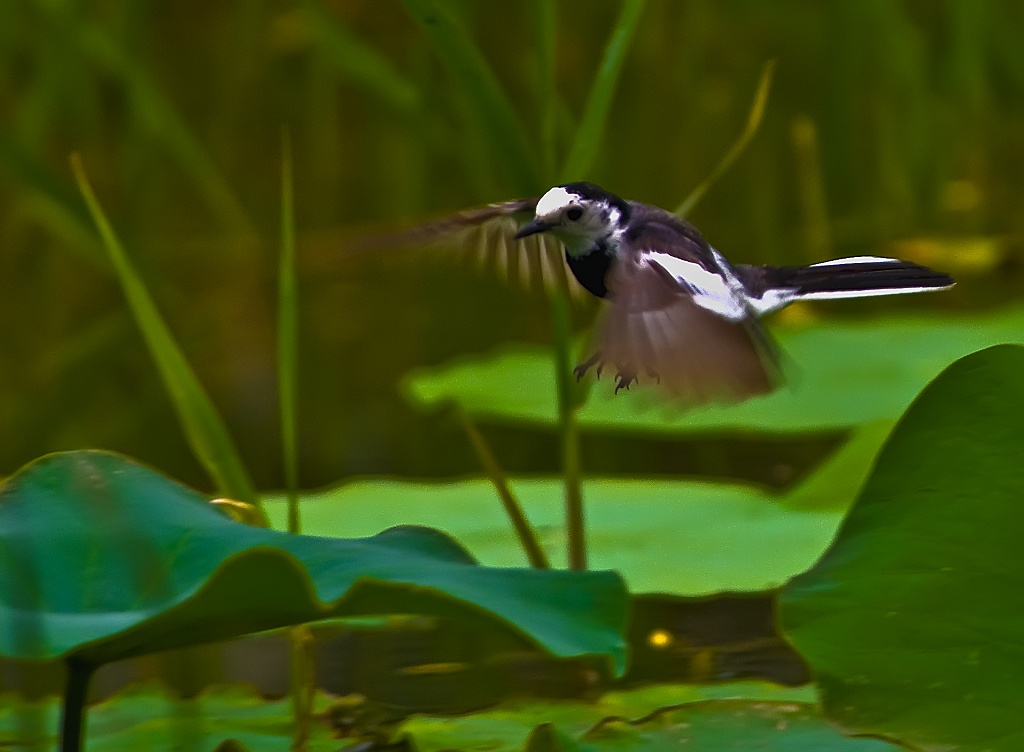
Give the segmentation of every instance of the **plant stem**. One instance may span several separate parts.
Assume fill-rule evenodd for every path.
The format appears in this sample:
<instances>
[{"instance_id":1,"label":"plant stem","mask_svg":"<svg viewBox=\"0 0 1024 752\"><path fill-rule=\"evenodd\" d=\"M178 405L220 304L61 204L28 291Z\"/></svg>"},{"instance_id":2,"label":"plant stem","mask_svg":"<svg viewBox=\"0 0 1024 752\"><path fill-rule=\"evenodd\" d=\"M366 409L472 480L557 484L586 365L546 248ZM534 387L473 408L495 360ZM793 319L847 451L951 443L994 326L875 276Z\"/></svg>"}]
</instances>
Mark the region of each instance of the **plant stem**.
<instances>
[{"instance_id":1,"label":"plant stem","mask_svg":"<svg viewBox=\"0 0 1024 752\"><path fill-rule=\"evenodd\" d=\"M565 489L567 552L569 569L584 570L587 566L587 557L582 488L582 471L580 458L578 425L576 421L577 404L574 393L575 384L571 368L571 347L569 301L564 293L556 291L552 298L552 309L555 334L555 362L563 472Z\"/></svg>"},{"instance_id":2,"label":"plant stem","mask_svg":"<svg viewBox=\"0 0 1024 752\"><path fill-rule=\"evenodd\" d=\"M540 136L542 163L545 183L554 179L556 171L556 142L557 96L555 66L557 15L557 7L554 0L537 0L535 9L538 40L537 60L539 71L539 103L541 114L541 132Z\"/></svg>"},{"instance_id":3,"label":"plant stem","mask_svg":"<svg viewBox=\"0 0 1024 752\"><path fill-rule=\"evenodd\" d=\"M511 522L516 535L524 549L531 566L542 569L550 568L550 564L520 504L512 492L496 458L484 438L463 408L456 406L456 413L478 457L493 485Z\"/></svg>"},{"instance_id":4,"label":"plant stem","mask_svg":"<svg viewBox=\"0 0 1024 752\"><path fill-rule=\"evenodd\" d=\"M570 150L562 169L562 181L583 179L591 170L599 149L618 81L645 5L645 0L624 0L620 8L620 12L604 51L600 65L588 95L584 111L573 138Z\"/></svg>"},{"instance_id":5,"label":"plant stem","mask_svg":"<svg viewBox=\"0 0 1024 752\"><path fill-rule=\"evenodd\" d=\"M281 418L283 463L287 491L288 531L293 534L299 534L301 530L298 490L297 413L297 285L295 271L295 239L293 165L290 134L286 128L282 131L281 188L281 248L280 252L277 336L277 365Z\"/></svg>"},{"instance_id":6,"label":"plant stem","mask_svg":"<svg viewBox=\"0 0 1024 752\"><path fill-rule=\"evenodd\" d=\"M696 187L691 192L675 210L674 214L685 218L707 191L742 153L759 128L767 103L776 64L776 60L769 60L762 68L759 81L744 129L732 146L706 178Z\"/></svg>"},{"instance_id":7,"label":"plant stem","mask_svg":"<svg viewBox=\"0 0 1024 752\"><path fill-rule=\"evenodd\" d=\"M805 245L803 258L810 262L831 257L832 245L817 129L814 120L806 115L800 114L793 118L790 130L797 170L799 204L802 212Z\"/></svg>"},{"instance_id":8,"label":"plant stem","mask_svg":"<svg viewBox=\"0 0 1024 752\"><path fill-rule=\"evenodd\" d=\"M89 683L96 666L93 664L74 657L66 658L67 678L62 711L60 745L61 752L79 752L83 747L85 705Z\"/></svg>"},{"instance_id":9,"label":"plant stem","mask_svg":"<svg viewBox=\"0 0 1024 752\"><path fill-rule=\"evenodd\" d=\"M290 133L285 127L282 132L281 179L281 246L279 264L279 277L277 351L277 366L281 412L283 464L287 490L288 532L294 535L301 534L301 524L298 485L297 406L298 295L295 268L295 236L293 162ZM290 685L294 725L292 749L301 752L307 749L315 686L313 644L312 633L306 625L300 625L290 630Z\"/></svg>"},{"instance_id":10,"label":"plant stem","mask_svg":"<svg viewBox=\"0 0 1024 752\"><path fill-rule=\"evenodd\" d=\"M250 504L259 512L262 526L269 527L269 521L225 424L191 367L160 313L143 280L132 264L96 196L86 174L80 155L75 153L70 156L72 172L113 267L133 317L143 337L174 406L192 451L224 496Z\"/></svg>"},{"instance_id":11,"label":"plant stem","mask_svg":"<svg viewBox=\"0 0 1024 752\"><path fill-rule=\"evenodd\" d=\"M565 500L565 542L569 570L587 570L587 539L584 524L582 470L580 462L580 433L575 416L578 404L575 398L572 376L572 342L568 291L556 288L551 294L551 315L555 338L555 383L558 393L558 431L560 439ZM541 137L545 179L555 179L555 112L558 96L555 80L555 58L558 15L555 3L551 0L538 0L536 8L540 42L540 99L542 115ZM595 89L613 89L618 67L625 49L629 46L630 30L643 5L643 0L629 0L606 50L604 64L595 84ZM595 144L600 133L607 110L599 105L604 96L592 90L588 104L588 114L583 118ZM563 171L566 175L589 166L595 150L589 148L579 153L574 147Z\"/></svg>"},{"instance_id":12,"label":"plant stem","mask_svg":"<svg viewBox=\"0 0 1024 752\"><path fill-rule=\"evenodd\" d=\"M294 726L291 749L295 752L303 752L307 749L315 694L314 639L311 631L307 625L301 625L289 630L291 650L290 661L292 714Z\"/></svg>"}]
</instances>

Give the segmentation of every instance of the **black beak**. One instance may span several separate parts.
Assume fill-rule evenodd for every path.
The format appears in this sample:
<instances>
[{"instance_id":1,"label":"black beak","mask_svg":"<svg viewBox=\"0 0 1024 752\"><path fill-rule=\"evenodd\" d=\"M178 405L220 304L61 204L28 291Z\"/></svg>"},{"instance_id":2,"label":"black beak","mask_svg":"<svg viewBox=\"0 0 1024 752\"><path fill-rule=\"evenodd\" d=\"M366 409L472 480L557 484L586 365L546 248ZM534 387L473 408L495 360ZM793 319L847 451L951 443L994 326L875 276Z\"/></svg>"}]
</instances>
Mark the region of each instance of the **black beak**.
<instances>
[{"instance_id":1,"label":"black beak","mask_svg":"<svg viewBox=\"0 0 1024 752\"><path fill-rule=\"evenodd\" d=\"M551 229L553 225L538 219L534 219L525 225L514 235L514 239L518 240L534 234L541 233Z\"/></svg>"}]
</instances>

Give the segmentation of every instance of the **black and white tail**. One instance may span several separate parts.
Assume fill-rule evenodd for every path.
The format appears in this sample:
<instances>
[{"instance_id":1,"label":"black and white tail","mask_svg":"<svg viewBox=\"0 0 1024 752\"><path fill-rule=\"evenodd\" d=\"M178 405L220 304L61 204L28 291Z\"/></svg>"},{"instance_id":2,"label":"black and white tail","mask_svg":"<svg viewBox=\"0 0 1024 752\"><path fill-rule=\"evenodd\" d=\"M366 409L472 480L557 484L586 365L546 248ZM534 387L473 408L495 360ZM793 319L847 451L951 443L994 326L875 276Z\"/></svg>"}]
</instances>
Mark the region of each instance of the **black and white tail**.
<instances>
[{"instance_id":1,"label":"black and white tail","mask_svg":"<svg viewBox=\"0 0 1024 752\"><path fill-rule=\"evenodd\" d=\"M883 257L861 256L838 259L803 267L737 266L735 272L743 286L750 305L759 314L769 313L797 300L837 299L913 293L947 289L955 284L954 280L948 275L914 263Z\"/></svg>"}]
</instances>

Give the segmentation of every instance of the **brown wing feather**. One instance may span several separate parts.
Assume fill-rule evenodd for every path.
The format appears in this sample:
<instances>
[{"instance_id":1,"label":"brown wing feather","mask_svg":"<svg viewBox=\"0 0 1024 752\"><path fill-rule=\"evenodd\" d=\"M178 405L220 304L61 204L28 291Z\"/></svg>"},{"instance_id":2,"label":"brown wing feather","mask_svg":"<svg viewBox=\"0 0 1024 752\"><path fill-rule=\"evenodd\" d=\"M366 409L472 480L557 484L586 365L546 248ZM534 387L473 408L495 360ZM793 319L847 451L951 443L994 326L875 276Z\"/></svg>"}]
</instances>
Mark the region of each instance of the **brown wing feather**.
<instances>
[{"instance_id":1,"label":"brown wing feather","mask_svg":"<svg viewBox=\"0 0 1024 752\"><path fill-rule=\"evenodd\" d=\"M357 253L377 252L404 249L427 249L455 253L479 267L525 289L559 289L577 298L586 293L573 277L565 261L561 242L549 235L536 235L516 241L513 237L520 227L532 217L538 199L532 198L498 203L457 213L440 219L397 231L363 237L349 243L346 250Z\"/></svg>"},{"instance_id":2,"label":"brown wing feather","mask_svg":"<svg viewBox=\"0 0 1024 752\"><path fill-rule=\"evenodd\" d=\"M627 387L632 380L650 379L657 382L677 400L692 405L715 401L737 401L772 391L777 384L777 375L764 333L758 329L756 321L732 321L696 305L691 298L663 268L638 256L621 258L609 275L609 304L600 323L599 350L591 361L614 366L618 371L619 387Z\"/></svg>"}]
</instances>

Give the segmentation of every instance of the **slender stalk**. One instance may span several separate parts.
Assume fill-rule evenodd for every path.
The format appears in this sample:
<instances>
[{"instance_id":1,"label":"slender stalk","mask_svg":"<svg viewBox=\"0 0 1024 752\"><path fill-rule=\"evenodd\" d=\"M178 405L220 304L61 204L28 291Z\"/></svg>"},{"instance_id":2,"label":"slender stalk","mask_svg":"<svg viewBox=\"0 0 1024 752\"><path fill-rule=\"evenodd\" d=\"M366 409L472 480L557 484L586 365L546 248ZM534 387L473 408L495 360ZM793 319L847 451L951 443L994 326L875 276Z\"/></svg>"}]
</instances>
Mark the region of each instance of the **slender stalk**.
<instances>
[{"instance_id":1,"label":"slender stalk","mask_svg":"<svg viewBox=\"0 0 1024 752\"><path fill-rule=\"evenodd\" d=\"M314 638L308 626L300 625L289 630L290 646L290 690L294 725L291 749L297 752L304 752L308 746L315 695L315 667Z\"/></svg>"},{"instance_id":2,"label":"slender stalk","mask_svg":"<svg viewBox=\"0 0 1024 752\"><path fill-rule=\"evenodd\" d=\"M564 483L565 490L567 551L569 569L586 570L587 560L582 487L582 470L580 457L578 425L576 418L577 401L575 397L576 384L572 374L569 303L566 295L558 291L552 297L552 307L555 335L555 360Z\"/></svg>"},{"instance_id":3,"label":"slender stalk","mask_svg":"<svg viewBox=\"0 0 1024 752\"><path fill-rule=\"evenodd\" d=\"M645 6L645 0L624 0L602 57L601 63L590 90L580 124L572 140L570 151L562 170L562 180L582 180L590 170L598 152L618 80Z\"/></svg>"},{"instance_id":4,"label":"slender stalk","mask_svg":"<svg viewBox=\"0 0 1024 752\"><path fill-rule=\"evenodd\" d=\"M559 428L565 504L567 558L570 569L585 569L587 560L582 487L582 474L572 368L570 302L563 291L555 289L552 293L551 309L554 333L555 375L559 414ZM553 182L557 172L554 146L557 99L555 61L557 10L553 0L538 0L537 11L540 45L540 98L542 113L542 143L543 167L546 179ZM619 25L606 52L605 65L593 88L612 90L624 49L628 44L629 31L623 36ZM608 109L597 104L605 101L606 95L596 95L592 90L584 127L595 142L600 132L599 121ZM579 170L594 152L586 149L578 155L574 146L574 154L569 157L565 171ZM643 3L630 0L630 9L624 9L624 17L634 19L626 22L627 27L635 22Z\"/></svg>"},{"instance_id":5,"label":"slender stalk","mask_svg":"<svg viewBox=\"0 0 1024 752\"><path fill-rule=\"evenodd\" d=\"M298 488L297 410L297 317L298 299L295 266L295 241L293 161L290 134L287 128L282 130L281 185L281 248L279 266L278 322L277 333L277 365L282 434L282 447L288 511L288 533L301 534L301 523ZM292 749L300 752L307 749L315 688L313 638L308 626L300 625L290 630L290 688L294 725Z\"/></svg>"},{"instance_id":6,"label":"slender stalk","mask_svg":"<svg viewBox=\"0 0 1024 752\"><path fill-rule=\"evenodd\" d=\"M62 709L60 747L61 752L80 752L83 748L84 726L87 692L91 677L96 667L94 664L73 657L66 659L67 678Z\"/></svg>"},{"instance_id":7,"label":"slender stalk","mask_svg":"<svg viewBox=\"0 0 1024 752\"><path fill-rule=\"evenodd\" d=\"M455 87L477 136L485 139L488 153L517 191L534 191L540 178L536 166L536 150L530 147L518 110L496 76L487 59L468 33L457 11L459 5L439 0L402 0L402 5L434 46L437 53L451 73Z\"/></svg>"},{"instance_id":8,"label":"slender stalk","mask_svg":"<svg viewBox=\"0 0 1024 752\"><path fill-rule=\"evenodd\" d=\"M252 505L259 513L262 525L269 526L265 513L238 452L219 413L199 381L159 312L142 279L131 263L100 204L88 179L80 156L72 153L70 162L73 174L125 296L130 309L160 374L193 452L224 495Z\"/></svg>"},{"instance_id":9,"label":"slender stalk","mask_svg":"<svg viewBox=\"0 0 1024 752\"><path fill-rule=\"evenodd\" d=\"M824 181L821 167L820 150L815 122L808 116L802 114L794 117L791 126L791 134L797 171L798 193L803 222L805 260L809 262L831 257L831 241Z\"/></svg>"},{"instance_id":10,"label":"slender stalk","mask_svg":"<svg viewBox=\"0 0 1024 752\"><path fill-rule=\"evenodd\" d=\"M569 303L564 293L556 293L552 305L555 330L555 357L563 472L565 481L566 523L568 561L570 569L586 569L587 561L582 486L582 474L576 413L578 405L571 369L571 347ZM560 180L581 180L591 168L597 154L621 71L644 9L646 0L624 0L602 57L602 61L589 92L583 115L572 141L570 152L561 169ZM554 60L554 32L549 30L542 34L542 41L551 47L540 58ZM542 23L555 23L554 11L550 8L540 14ZM554 119L555 96L546 96L547 106L553 110L547 117ZM547 91L554 91L553 79L548 85ZM553 77L553 63L546 72Z\"/></svg>"},{"instance_id":11,"label":"slender stalk","mask_svg":"<svg viewBox=\"0 0 1024 752\"><path fill-rule=\"evenodd\" d=\"M516 535L523 547L531 566L542 569L550 568L550 564L540 544L535 531L529 522L518 500L512 492L496 458L484 438L463 408L456 406L456 413L469 439L471 444L493 485L511 522Z\"/></svg>"},{"instance_id":12,"label":"slender stalk","mask_svg":"<svg viewBox=\"0 0 1024 752\"><path fill-rule=\"evenodd\" d=\"M701 199L706 192L733 163L744 150L759 128L767 103L776 64L776 60L770 60L763 66L754 98L744 129L738 138L712 171L684 200L675 210L675 214L684 218Z\"/></svg>"},{"instance_id":13,"label":"slender stalk","mask_svg":"<svg viewBox=\"0 0 1024 752\"><path fill-rule=\"evenodd\" d=\"M554 0L536 0L537 26L539 42L538 55L539 106L541 114L541 148L542 166L545 182L554 181L557 161L556 152L557 96L555 61L557 17L557 8Z\"/></svg>"},{"instance_id":14,"label":"slender stalk","mask_svg":"<svg viewBox=\"0 0 1024 752\"><path fill-rule=\"evenodd\" d=\"M287 493L288 519L288 531L293 534L301 533L301 525L298 492L297 423L297 286L295 270L295 241L293 165L290 134L286 128L282 132L281 212L281 248L279 266L278 322L277 331L277 366L281 419L283 462Z\"/></svg>"}]
</instances>

